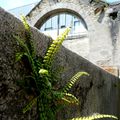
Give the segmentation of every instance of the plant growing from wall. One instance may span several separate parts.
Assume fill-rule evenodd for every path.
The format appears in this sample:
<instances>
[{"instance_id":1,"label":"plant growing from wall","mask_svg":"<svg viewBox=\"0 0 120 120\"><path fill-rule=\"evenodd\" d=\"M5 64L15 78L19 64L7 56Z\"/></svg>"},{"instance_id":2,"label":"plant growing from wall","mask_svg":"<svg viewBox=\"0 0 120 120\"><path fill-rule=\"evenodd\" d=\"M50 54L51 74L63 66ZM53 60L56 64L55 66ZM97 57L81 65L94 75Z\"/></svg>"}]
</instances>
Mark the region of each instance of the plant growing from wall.
<instances>
[{"instance_id":1,"label":"plant growing from wall","mask_svg":"<svg viewBox=\"0 0 120 120\"><path fill-rule=\"evenodd\" d=\"M59 36L58 37L57 39L52 41L52 43L46 53L44 57L45 58L42 58L38 57L35 51L34 45L32 39L31 35L32 36L31 32L30 27L27 23L24 17L22 17L23 23L25 27L26 33L25 31L26 38L27 39L23 40L19 37L18 36L14 36L18 43L21 48L22 48L21 51L16 54L16 60L18 61L22 60L28 64L29 66L29 75L24 77L26 78L25 79L21 81L18 81L19 84L24 90L27 93L32 92L30 93L34 96L33 97L23 109L23 113L25 113L32 108L34 104L37 104L37 108L38 118L40 120L56 120L56 112L61 108L66 105L73 104L79 104L79 100L72 94L68 92L71 88L80 77L84 75L88 75L88 73L84 72L79 72L74 75L63 88L56 88L55 86L58 81L56 75L54 70L53 72L52 66L54 59L54 57L58 50L59 50L62 43L68 34L70 30L70 28L67 28L63 34ZM94 117L96 120L96 117L98 118L109 117L118 119L116 117L108 115L97 115L97 116L86 117L82 118L75 118L71 120L82 120L86 119L87 120L92 120Z\"/></svg>"},{"instance_id":2,"label":"plant growing from wall","mask_svg":"<svg viewBox=\"0 0 120 120\"><path fill-rule=\"evenodd\" d=\"M106 10L109 8L109 4L104 0L105 1L101 0L90 0L90 4L93 4L95 8L94 13L95 15L99 14L98 21L99 22L101 23L105 15Z\"/></svg>"}]
</instances>

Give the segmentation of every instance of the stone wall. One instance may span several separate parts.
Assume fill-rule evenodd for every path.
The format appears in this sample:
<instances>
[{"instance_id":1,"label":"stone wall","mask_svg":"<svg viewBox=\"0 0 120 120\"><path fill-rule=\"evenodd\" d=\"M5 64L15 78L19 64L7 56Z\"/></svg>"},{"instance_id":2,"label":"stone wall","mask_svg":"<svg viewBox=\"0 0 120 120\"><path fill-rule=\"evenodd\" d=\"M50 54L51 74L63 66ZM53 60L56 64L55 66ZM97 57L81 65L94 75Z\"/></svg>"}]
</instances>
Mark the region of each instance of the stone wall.
<instances>
[{"instance_id":1,"label":"stone wall","mask_svg":"<svg viewBox=\"0 0 120 120\"><path fill-rule=\"evenodd\" d=\"M62 66L66 69L65 70L61 75L61 80L58 85L59 85L63 86L76 72L81 71L85 71L89 73L91 75L88 77L83 77L80 81L76 83L71 92L80 99L80 106L76 107L76 106L71 109L65 108L67 109L58 114L58 119L61 120L65 118L69 118L74 116L85 115L85 116L90 115L95 113L110 114L120 117L120 98L119 100L120 91L118 86L119 80L118 78L108 73L91 63L90 62L67 49L62 46L60 50L60 51L56 57L54 65L56 67ZM0 119L3 120L36 120L36 107L29 112L23 115L21 111L22 108L25 104L28 99L26 95L25 94L20 92L20 88L16 85L16 80L21 79L22 79L25 74L26 74L27 68L25 68L21 62L16 64L15 59L15 53L20 49L16 42L16 41L13 36L14 34L21 36L23 39L24 37L25 30L22 23L16 18L2 9L0 7ZM47 37L34 28L30 28L32 29L33 38L37 53L40 56L44 56L45 53L51 39ZM23 99L20 98L23 96Z\"/></svg>"}]
</instances>

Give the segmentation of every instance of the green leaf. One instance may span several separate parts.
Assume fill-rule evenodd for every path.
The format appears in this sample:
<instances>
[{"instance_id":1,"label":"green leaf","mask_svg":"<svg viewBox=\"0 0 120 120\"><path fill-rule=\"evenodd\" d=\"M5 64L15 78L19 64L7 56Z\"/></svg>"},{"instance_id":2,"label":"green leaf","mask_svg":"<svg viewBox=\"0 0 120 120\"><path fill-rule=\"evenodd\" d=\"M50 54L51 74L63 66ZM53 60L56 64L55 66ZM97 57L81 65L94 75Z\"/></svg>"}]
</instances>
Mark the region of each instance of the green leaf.
<instances>
[{"instance_id":1,"label":"green leaf","mask_svg":"<svg viewBox=\"0 0 120 120\"><path fill-rule=\"evenodd\" d=\"M70 119L73 120L93 120L103 118L111 118L119 120L118 119L116 116L111 115L99 114L100 115L96 115L85 117L81 117Z\"/></svg>"},{"instance_id":2,"label":"green leaf","mask_svg":"<svg viewBox=\"0 0 120 120\"><path fill-rule=\"evenodd\" d=\"M39 72L40 75L48 75L48 70L44 69L40 69Z\"/></svg>"},{"instance_id":3,"label":"green leaf","mask_svg":"<svg viewBox=\"0 0 120 120\"><path fill-rule=\"evenodd\" d=\"M32 106L37 103L37 97L35 98L28 103L24 109L23 107L23 113L25 113L29 110L31 110Z\"/></svg>"},{"instance_id":4,"label":"green leaf","mask_svg":"<svg viewBox=\"0 0 120 120\"><path fill-rule=\"evenodd\" d=\"M51 68L51 64L54 62L52 62L55 55L58 51L60 47L62 44L62 43L66 38L70 30L70 28L66 28L66 29L60 36L59 35L55 41L54 39L48 50L44 58L43 62L44 62L43 66L46 67L47 67L47 69Z\"/></svg>"},{"instance_id":5,"label":"green leaf","mask_svg":"<svg viewBox=\"0 0 120 120\"><path fill-rule=\"evenodd\" d=\"M26 38L26 42L27 46L29 49L29 51L32 57L35 57L36 54L34 44L32 38L32 34L31 29L25 17L26 16L21 16L22 21L24 25L26 31L25 32Z\"/></svg>"},{"instance_id":6,"label":"green leaf","mask_svg":"<svg viewBox=\"0 0 120 120\"><path fill-rule=\"evenodd\" d=\"M18 52L20 53L16 53L16 62L20 61L22 58L24 54L23 52Z\"/></svg>"},{"instance_id":7,"label":"green leaf","mask_svg":"<svg viewBox=\"0 0 120 120\"><path fill-rule=\"evenodd\" d=\"M75 83L81 76L86 75L88 76L89 74L85 72L79 72L75 74L66 85L62 90L63 92L67 93L72 87Z\"/></svg>"},{"instance_id":8,"label":"green leaf","mask_svg":"<svg viewBox=\"0 0 120 120\"><path fill-rule=\"evenodd\" d=\"M68 101L69 104L79 104L79 100L73 95L69 93L64 93L64 98L63 96L62 100Z\"/></svg>"},{"instance_id":9,"label":"green leaf","mask_svg":"<svg viewBox=\"0 0 120 120\"><path fill-rule=\"evenodd\" d=\"M22 39L18 36L13 35L13 36L19 44L21 47L25 48L26 46L26 45L23 39Z\"/></svg>"},{"instance_id":10,"label":"green leaf","mask_svg":"<svg viewBox=\"0 0 120 120\"><path fill-rule=\"evenodd\" d=\"M26 30L29 31L30 31L30 27L26 20L25 16L22 15L21 18L22 21Z\"/></svg>"}]
</instances>

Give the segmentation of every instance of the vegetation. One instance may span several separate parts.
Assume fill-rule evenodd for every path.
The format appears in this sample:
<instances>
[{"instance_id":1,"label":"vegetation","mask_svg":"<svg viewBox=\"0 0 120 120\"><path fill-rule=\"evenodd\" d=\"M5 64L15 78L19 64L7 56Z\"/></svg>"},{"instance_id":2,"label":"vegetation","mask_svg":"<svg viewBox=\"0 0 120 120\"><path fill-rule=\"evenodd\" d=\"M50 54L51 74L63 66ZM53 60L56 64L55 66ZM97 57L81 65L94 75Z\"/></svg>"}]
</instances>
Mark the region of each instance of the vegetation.
<instances>
[{"instance_id":1,"label":"vegetation","mask_svg":"<svg viewBox=\"0 0 120 120\"><path fill-rule=\"evenodd\" d=\"M117 117L110 115L98 114L100 115L95 115L86 117L74 118L71 120L92 120L105 118L109 118L113 119L111 118L115 119L119 119Z\"/></svg>"},{"instance_id":2,"label":"vegetation","mask_svg":"<svg viewBox=\"0 0 120 120\"><path fill-rule=\"evenodd\" d=\"M94 13L96 16L98 13L99 18L98 16L98 22L102 22L103 19L105 15L106 10L109 8L109 4L105 1L99 0L90 0L90 4L93 4L95 8Z\"/></svg>"},{"instance_id":3,"label":"vegetation","mask_svg":"<svg viewBox=\"0 0 120 120\"><path fill-rule=\"evenodd\" d=\"M56 85L58 81L55 71L58 71L52 69L52 65L54 60L54 57L58 50L59 50L62 43L68 34L70 30L70 28L67 28L63 34L59 36L58 37L57 39L52 41L52 43L47 51L46 56L45 54L44 58L38 57L35 51L34 45L32 39L31 35L32 36L30 28L26 21L24 17L22 17L23 22L25 27L26 33L25 32L26 38L25 40L17 36L14 36L16 39L18 43L21 48L20 53L19 51L16 55L16 60L19 61L21 60L29 65L29 71L28 76L25 76L24 80L18 81L19 84L21 88L23 88L26 93L29 94L29 93L33 95L32 99L30 99L28 103L23 109L23 113L25 113L29 110L36 104L37 106L38 119L41 120L56 120L56 112L62 108L63 106L73 104L79 104L79 100L72 94L68 92L71 88L80 77L84 75L88 75L88 73L84 72L79 72L74 75L63 88L57 88ZM116 117L109 115L99 115L95 116L87 117L75 118L71 120L90 120L98 118L109 117L117 119Z\"/></svg>"}]
</instances>

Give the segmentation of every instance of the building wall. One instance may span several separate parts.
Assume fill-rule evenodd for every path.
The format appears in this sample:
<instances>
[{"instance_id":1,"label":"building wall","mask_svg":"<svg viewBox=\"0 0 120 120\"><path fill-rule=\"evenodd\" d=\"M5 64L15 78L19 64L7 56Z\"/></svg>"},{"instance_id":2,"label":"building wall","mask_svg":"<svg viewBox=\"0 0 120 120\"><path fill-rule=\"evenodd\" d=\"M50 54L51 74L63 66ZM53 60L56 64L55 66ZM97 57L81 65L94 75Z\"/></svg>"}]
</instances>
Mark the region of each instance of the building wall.
<instances>
[{"instance_id":1,"label":"building wall","mask_svg":"<svg viewBox=\"0 0 120 120\"><path fill-rule=\"evenodd\" d=\"M66 40L64 44L67 48L86 58L95 64L99 65L100 66L114 66L119 67L120 65L119 61L120 57L119 52L120 51L119 46L119 38L120 30L119 32L120 26L120 19L118 18L115 20L111 20L108 13L106 12L104 17L101 23L99 21L98 23L99 16L95 15L94 14L94 7L88 4L88 0L84 1L84 2L81 0L41 0L41 2L28 14L27 18L31 25L36 27L39 28L51 15L56 14L63 11L64 12L69 12L73 14L75 14L82 17L86 23L88 28L88 34L85 39L85 36L84 38L80 37L80 38L76 40L74 39L70 41L68 41Z\"/></svg>"}]
</instances>

